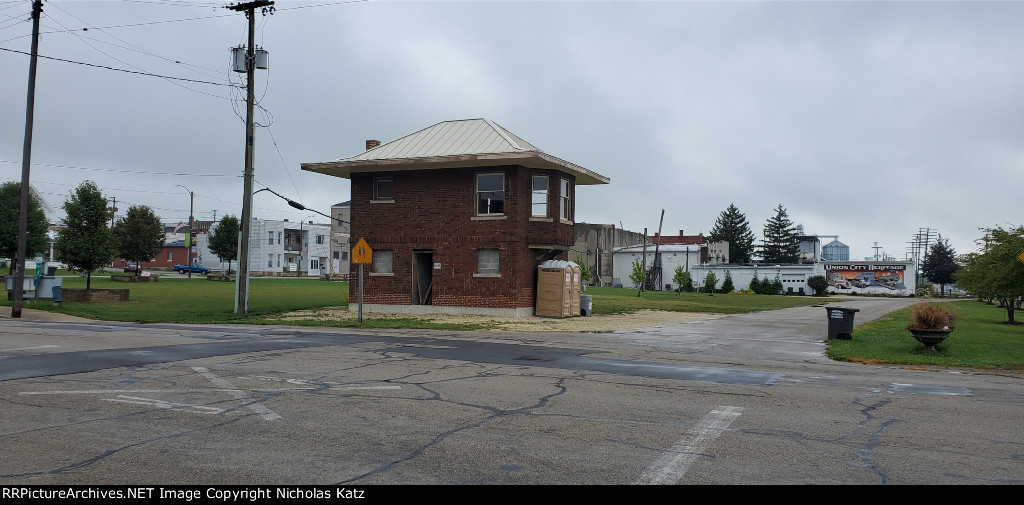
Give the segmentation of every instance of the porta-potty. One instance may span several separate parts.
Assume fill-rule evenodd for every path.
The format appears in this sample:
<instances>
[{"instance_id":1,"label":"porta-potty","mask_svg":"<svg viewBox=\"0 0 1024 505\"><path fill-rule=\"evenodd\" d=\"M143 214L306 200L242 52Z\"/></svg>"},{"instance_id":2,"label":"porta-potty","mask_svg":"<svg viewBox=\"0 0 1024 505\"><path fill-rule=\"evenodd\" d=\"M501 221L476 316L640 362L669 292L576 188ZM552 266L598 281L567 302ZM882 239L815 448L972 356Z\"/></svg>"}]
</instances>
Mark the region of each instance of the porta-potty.
<instances>
[{"instance_id":1,"label":"porta-potty","mask_svg":"<svg viewBox=\"0 0 1024 505\"><path fill-rule=\"evenodd\" d=\"M572 269L567 261L550 260L538 265L538 274L535 315L540 316L565 318L572 316Z\"/></svg>"}]
</instances>

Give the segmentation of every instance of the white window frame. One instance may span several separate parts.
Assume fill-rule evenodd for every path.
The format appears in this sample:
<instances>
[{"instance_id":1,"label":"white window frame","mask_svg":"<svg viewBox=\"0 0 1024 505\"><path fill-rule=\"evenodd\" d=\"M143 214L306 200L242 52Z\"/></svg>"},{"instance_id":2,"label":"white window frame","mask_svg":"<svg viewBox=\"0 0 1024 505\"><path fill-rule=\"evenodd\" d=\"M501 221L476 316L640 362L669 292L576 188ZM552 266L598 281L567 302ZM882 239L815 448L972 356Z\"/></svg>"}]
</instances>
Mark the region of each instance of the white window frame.
<instances>
[{"instance_id":1,"label":"white window frame","mask_svg":"<svg viewBox=\"0 0 1024 505\"><path fill-rule=\"evenodd\" d=\"M549 213L548 207L548 199L550 183L550 177L546 175L533 175L531 181L531 217L547 218ZM538 190L538 182L543 179L543 190Z\"/></svg>"},{"instance_id":2,"label":"white window frame","mask_svg":"<svg viewBox=\"0 0 1024 505\"><path fill-rule=\"evenodd\" d=\"M572 221L571 192L571 182L567 179L560 179L560 195L559 218L564 221Z\"/></svg>"}]
</instances>

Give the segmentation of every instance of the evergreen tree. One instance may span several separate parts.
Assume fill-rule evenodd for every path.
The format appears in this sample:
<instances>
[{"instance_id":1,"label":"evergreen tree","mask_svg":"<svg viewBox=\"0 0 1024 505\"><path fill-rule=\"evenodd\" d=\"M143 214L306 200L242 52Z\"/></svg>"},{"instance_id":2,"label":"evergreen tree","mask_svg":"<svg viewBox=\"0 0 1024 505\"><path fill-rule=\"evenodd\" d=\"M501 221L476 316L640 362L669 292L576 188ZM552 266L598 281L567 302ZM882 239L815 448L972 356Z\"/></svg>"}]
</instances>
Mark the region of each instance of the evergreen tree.
<instances>
[{"instance_id":1,"label":"evergreen tree","mask_svg":"<svg viewBox=\"0 0 1024 505\"><path fill-rule=\"evenodd\" d=\"M922 275L932 282L940 285L940 296L944 296L945 285L953 283L955 273L960 267L956 260L955 250L949 246L948 241L943 239L941 235L939 235L936 243L932 244L927 255L922 263Z\"/></svg>"},{"instance_id":2,"label":"evergreen tree","mask_svg":"<svg viewBox=\"0 0 1024 505\"><path fill-rule=\"evenodd\" d=\"M0 258L8 258L12 260L9 265L9 274L13 274L16 263L15 259L17 254L18 244L21 192L21 183L12 181L0 184ZM47 232L49 225L42 204L35 194L29 192L26 246L25 251L26 258L34 257L38 253L46 252L48 247Z\"/></svg>"},{"instance_id":3,"label":"evergreen tree","mask_svg":"<svg viewBox=\"0 0 1024 505\"><path fill-rule=\"evenodd\" d=\"M238 243L240 231L240 224L237 217L230 215L225 215L218 223L216 227L209 232L209 249L222 261L228 261L228 266L227 275L231 275L231 261L237 259L238 253Z\"/></svg>"},{"instance_id":4,"label":"evergreen tree","mask_svg":"<svg viewBox=\"0 0 1024 505\"><path fill-rule=\"evenodd\" d=\"M784 264L796 263L799 257L799 248L797 237L796 227L789 218L785 208L780 204L775 208L776 214L767 220L763 230L764 242L761 248L761 258L765 263Z\"/></svg>"},{"instance_id":5,"label":"evergreen tree","mask_svg":"<svg viewBox=\"0 0 1024 505\"><path fill-rule=\"evenodd\" d=\"M735 290L733 282L730 271L726 270L722 286L719 291L724 294L729 294Z\"/></svg>"},{"instance_id":6,"label":"evergreen tree","mask_svg":"<svg viewBox=\"0 0 1024 505\"><path fill-rule=\"evenodd\" d=\"M755 236L751 231L746 217L735 205L730 204L728 208L721 212L708 238L710 242L726 241L729 245L729 263L749 263L753 254Z\"/></svg>"},{"instance_id":7,"label":"evergreen tree","mask_svg":"<svg viewBox=\"0 0 1024 505\"><path fill-rule=\"evenodd\" d=\"M65 227L59 231L55 246L59 254L59 259L71 270L85 273L87 281L86 289L91 289L91 273L109 264L114 256L114 248L109 224L113 211L109 209L107 201L93 181L85 181L77 187L69 199L64 202L63 207L66 214Z\"/></svg>"},{"instance_id":8,"label":"evergreen tree","mask_svg":"<svg viewBox=\"0 0 1024 505\"><path fill-rule=\"evenodd\" d=\"M128 210L126 215L116 221L112 231L116 254L125 260L138 262L140 266L144 261L149 261L159 254L165 242L163 227L159 219L148 206L140 206L132 205ZM140 268L136 275L142 272Z\"/></svg>"}]
</instances>

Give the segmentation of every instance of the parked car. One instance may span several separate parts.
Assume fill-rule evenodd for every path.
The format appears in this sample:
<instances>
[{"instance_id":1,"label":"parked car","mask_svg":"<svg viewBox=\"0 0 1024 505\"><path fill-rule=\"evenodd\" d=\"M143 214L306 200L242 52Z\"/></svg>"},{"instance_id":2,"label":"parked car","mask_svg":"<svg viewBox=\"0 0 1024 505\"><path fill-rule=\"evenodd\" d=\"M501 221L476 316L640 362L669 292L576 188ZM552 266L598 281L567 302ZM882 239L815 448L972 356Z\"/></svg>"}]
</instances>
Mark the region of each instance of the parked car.
<instances>
[{"instance_id":1,"label":"parked car","mask_svg":"<svg viewBox=\"0 0 1024 505\"><path fill-rule=\"evenodd\" d=\"M142 269L140 264L135 261L129 261L125 263L124 270L125 273L141 273Z\"/></svg>"},{"instance_id":2,"label":"parked car","mask_svg":"<svg viewBox=\"0 0 1024 505\"><path fill-rule=\"evenodd\" d=\"M197 263L194 263L190 265L184 265L180 264L174 265L174 269L177 273L182 274L187 274L191 268L191 273L199 273L205 275L210 274L210 269Z\"/></svg>"}]
</instances>

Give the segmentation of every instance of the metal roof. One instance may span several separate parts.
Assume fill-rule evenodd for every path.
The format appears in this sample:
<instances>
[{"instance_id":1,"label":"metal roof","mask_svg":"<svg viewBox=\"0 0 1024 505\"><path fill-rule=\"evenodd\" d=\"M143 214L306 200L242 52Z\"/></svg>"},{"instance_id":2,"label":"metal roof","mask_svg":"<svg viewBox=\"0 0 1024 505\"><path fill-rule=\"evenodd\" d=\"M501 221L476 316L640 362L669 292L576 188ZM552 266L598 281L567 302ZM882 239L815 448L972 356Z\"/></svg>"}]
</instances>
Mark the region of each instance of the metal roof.
<instances>
[{"instance_id":1,"label":"metal roof","mask_svg":"<svg viewBox=\"0 0 1024 505\"><path fill-rule=\"evenodd\" d=\"M300 169L348 179L352 173L435 169L516 164L533 168L554 169L575 175L577 185L606 184L610 182L609 178L545 153L541 150L488 119L472 119L468 120L445 121L350 157L332 161L303 163Z\"/></svg>"}]
</instances>

